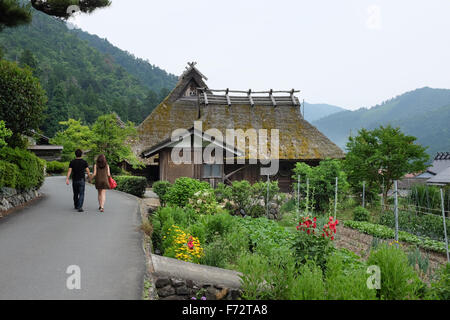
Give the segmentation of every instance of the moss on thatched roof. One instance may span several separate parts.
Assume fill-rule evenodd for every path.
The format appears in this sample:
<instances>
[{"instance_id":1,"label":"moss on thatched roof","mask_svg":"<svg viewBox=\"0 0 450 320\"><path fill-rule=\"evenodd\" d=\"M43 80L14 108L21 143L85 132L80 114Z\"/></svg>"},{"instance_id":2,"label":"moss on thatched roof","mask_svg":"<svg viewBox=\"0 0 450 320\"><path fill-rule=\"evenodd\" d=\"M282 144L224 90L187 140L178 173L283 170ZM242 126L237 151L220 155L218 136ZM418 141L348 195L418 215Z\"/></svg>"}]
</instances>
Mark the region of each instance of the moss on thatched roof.
<instances>
[{"instance_id":1,"label":"moss on thatched roof","mask_svg":"<svg viewBox=\"0 0 450 320\"><path fill-rule=\"evenodd\" d=\"M302 118L299 107L291 105L281 105L276 107L268 105L233 104L229 106L216 104L200 104L198 97L187 97L183 95L189 83L193 81L200 87L207 87L201 76L194 67L184 73L177 86L169 95L144 121L138 128L139 136L139 143L135 145L134 150L138 155L156 145L162 141L169 138L174 130L180 128L189 129L194 126L194 121L203 121L203 131L213 128L220 130L225 137L226 129L241 129L245 131L250 128L257 129L278 129L280 141L279 158L289 160L307 160L344 157L344 152L313 126Z\"/></svg>"}]
</instances>

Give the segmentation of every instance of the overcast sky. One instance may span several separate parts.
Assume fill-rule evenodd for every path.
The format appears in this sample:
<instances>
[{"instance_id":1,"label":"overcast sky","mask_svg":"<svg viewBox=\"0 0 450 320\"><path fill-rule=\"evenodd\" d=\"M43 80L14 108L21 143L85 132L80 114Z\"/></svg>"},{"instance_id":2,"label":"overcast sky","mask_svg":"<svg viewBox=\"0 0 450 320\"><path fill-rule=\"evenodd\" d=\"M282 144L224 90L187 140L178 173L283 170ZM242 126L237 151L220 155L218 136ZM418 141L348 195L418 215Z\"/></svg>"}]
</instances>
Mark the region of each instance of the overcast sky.
<instances>
[{"instance_id":1,"label":"overcast sky","mask_svg":"<svg viewBox=\"0 0 450 320\"><path fill-rule=\"evenodd\" d=\"M301 89L300 98L312 103L328 103L351 109L369 107L395 96L420 87L450 88L450 0L388 0L384 1L348 0L308 0L166 0L162 1L140 0L112 0L112 6L89 15L78 16L74 22L84 30L107 39L113 44L178 76L184 69L187 61L196 61L200 71L208 77L208 87L215 89Z\"/></svg>"}]
</instances>

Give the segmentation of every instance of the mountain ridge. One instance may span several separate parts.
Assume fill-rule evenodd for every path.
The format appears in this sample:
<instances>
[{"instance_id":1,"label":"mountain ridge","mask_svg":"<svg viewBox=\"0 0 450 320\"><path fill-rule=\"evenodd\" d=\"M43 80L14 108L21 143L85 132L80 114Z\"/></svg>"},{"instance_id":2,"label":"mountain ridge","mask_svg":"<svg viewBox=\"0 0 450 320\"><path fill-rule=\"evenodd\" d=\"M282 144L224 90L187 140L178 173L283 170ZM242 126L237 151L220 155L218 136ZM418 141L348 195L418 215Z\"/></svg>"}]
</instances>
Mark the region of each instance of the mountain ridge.
<instances>
[{"instance_id":1,"label":"mountain ridge","mask_svg":"<svg viewBox=\"0 0 450 320\"><path fill-rule=\"evenodd\" d=\"M432 156L437 152L450 150L450 133L448 127L448 123L450 119L450 89L424 87L409 91L387 100L370 108L362 108L352 111L348 110L329 115L321 119L312 122L318 129L326 135L339 146L344 149L347 141L350 134L355 135L360 128L372 129L381 125L391 125L395 127L399 127L404 133L418 137L417 142L428 147L428 153Z\"/></svg>"}]
</instances>

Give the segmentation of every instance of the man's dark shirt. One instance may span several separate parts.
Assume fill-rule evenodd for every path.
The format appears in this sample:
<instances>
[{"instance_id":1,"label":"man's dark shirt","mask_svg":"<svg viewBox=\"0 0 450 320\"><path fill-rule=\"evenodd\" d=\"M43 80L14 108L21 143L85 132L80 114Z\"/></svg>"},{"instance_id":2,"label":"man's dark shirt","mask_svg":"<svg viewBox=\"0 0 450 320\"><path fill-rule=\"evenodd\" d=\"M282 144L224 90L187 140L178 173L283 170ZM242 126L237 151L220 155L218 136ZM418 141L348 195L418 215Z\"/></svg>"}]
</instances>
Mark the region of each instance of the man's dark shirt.
<instances>
[{"instance_id":1,"label":"man's dark shirt","mask_svg":"<svg viewBox=\"0 0 450 320\"><path fill-rule=\"evenodd\" d=\"M75 159L70 162L69 168L72 168L72 181L80 181L80 180L84 181L85 179L85 172L87 167L88 169L88 164L85 160L81 159Z\"/></svg>"}]
</instances>

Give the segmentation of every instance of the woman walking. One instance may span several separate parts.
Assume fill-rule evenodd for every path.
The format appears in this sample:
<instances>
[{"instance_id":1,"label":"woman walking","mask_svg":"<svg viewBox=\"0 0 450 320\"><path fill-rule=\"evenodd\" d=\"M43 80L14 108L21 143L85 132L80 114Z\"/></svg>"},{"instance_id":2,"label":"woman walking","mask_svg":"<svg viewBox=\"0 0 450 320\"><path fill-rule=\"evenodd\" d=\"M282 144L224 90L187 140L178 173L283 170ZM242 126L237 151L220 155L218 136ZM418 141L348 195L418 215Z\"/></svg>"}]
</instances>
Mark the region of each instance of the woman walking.
<instances>
[{"instance_id":1,"label":"woman walking","mask_svg":"<svg viewBox=\"0 0 450 320\"><path fill-rule=\"evenodd\" d=\"M94 170L92 178L95 178L95 186L98 192L98 196L99 208L100 212L104 212L104 206L106 198L106 189L110 189L109 182L110 172L110 168L107 163L105 155L102 154L97 157L96 163L94 166Z\"/></svg>"}]
</instances>

